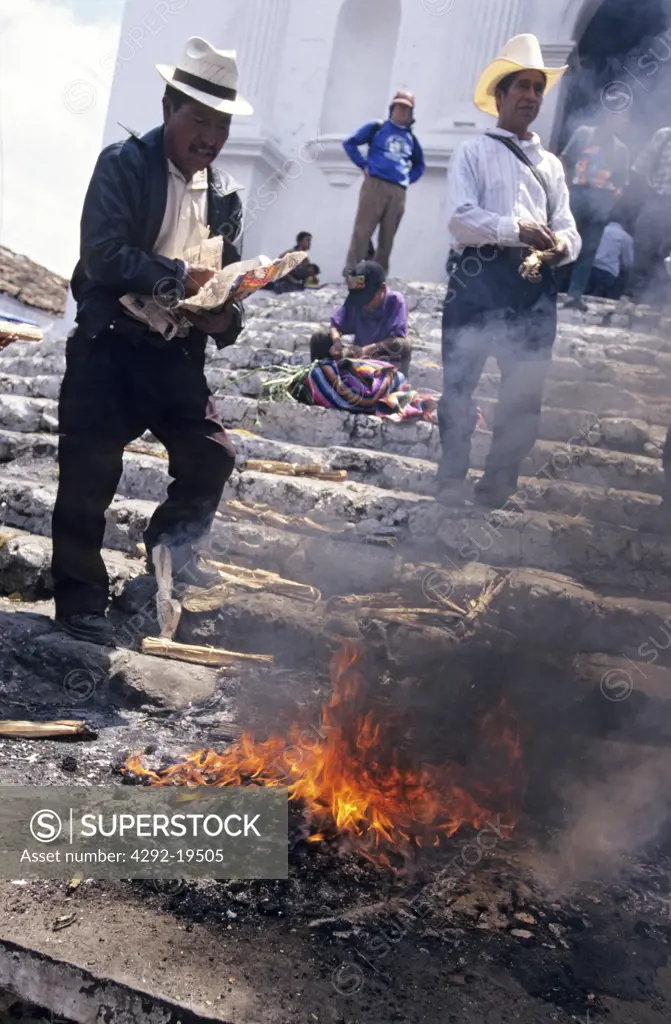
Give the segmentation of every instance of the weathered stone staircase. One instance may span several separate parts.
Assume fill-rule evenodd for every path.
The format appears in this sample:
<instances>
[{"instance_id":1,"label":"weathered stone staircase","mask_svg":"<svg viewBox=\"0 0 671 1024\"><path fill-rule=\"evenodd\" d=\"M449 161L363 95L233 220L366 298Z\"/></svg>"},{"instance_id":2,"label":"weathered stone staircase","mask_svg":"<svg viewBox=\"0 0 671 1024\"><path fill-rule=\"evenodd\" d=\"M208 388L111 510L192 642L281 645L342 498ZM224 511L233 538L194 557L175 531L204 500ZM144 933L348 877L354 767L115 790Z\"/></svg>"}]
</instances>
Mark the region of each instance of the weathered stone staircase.
<instances>
[{"instance_id":1,"label":"weathered stone staircase","mask_svg":"<svg viewBox=\"0 0 671 1024\"><path fill-rule=\"evenodd\" d=\"M539 440L526 463L516 502L502 511L445 510L434 501L434 475L439 446L437 426L424 422L402 424L264 399L261 386L276 374L272 366L307 363L309 334L325 322L341 296L332 288L279 298L262 294L249 301L247 327L235 347L209 353L208 378L237 447L239 466L229 485L212 535L219 558L318 587L324 600L309 606L278 595L241 593L214 613L186 616L179 637L273 654L290 663L324 654L323 631L330 631L330 596L398 592L408 607L440 612L447 599L466 608L503 569L507 581L490 609L498 632L520 644L582 657L582 667L607 699L619 702L634 689L664 697L669 653L671 538L646 531L659 503L662 485L661 448L671 413L671 339L667 341L669 322L643 310L625 312L597 299L585 319L563 314L546 392ZM65 362L64 343L14 344L0 355L0 518L6 539L0 550L0 588L3 617L13 617L6 635L15 641L27 627L22 655L8 655L16 679L25 672L27 650L55 650L54 673L62 672L63 657L76 668L92 656L86 646L62 638L51 621L48 537L57 481L57 397ZM109 512L105 544L120 626L147 604L147 587L125 585L143 572L137 549L147 519L170 479L161 447L147 436L127 454L117 496ZM440 390L440 287L416 284L403 286L409 300L414 348L411 383ZM449 655L455 640L446 617L444 630L430 626L398 630L388 638L389 649L400 662L411 663L420 649ZM248 458L317 464L326 470L347 470L346 481L283 476L245 468ZM159 700L151 658L126 651L121 676L152 676L152 699ZM476 394L486 422L492 419L498 375L492 362ZM472 478L483 466L490 435L482 429L473 440ZM183 665L184 701L203 689L203 676ZM177 702L175 672L167 673L163 699ZM126 647L137 647L138 631L129 630ZM356 614L352 612L344 630L357 630ZM30 611L30 630L20 614Z\"/></svg>"}]
</instances>

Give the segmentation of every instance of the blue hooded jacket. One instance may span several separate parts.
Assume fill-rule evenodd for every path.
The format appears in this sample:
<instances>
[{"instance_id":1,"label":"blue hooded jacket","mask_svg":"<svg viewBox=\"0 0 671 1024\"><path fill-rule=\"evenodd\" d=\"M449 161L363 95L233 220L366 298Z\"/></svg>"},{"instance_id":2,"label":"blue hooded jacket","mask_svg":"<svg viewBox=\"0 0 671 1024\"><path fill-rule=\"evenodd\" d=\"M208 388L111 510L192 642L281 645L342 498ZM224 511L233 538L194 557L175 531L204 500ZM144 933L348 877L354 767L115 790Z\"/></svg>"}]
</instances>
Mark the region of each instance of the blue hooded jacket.
<instances>
[{"instance_id":1,"label":"blue hooded jacket","mask_svg":"<svg viewBox=\"0 0 671 1024\"><path fill-rule=\"evenodd\" d=\"M343 147L352 161L363 170L367 169L370 175L400 185L404 188L418 180L425 171L425 163L421 145L409 127L398 126L389 118L386 122L372 121L365 124L353 135L343 142ZM367 160L361 153L359 148L364 145L369 145Z\"/></svg>"}]
</instances>

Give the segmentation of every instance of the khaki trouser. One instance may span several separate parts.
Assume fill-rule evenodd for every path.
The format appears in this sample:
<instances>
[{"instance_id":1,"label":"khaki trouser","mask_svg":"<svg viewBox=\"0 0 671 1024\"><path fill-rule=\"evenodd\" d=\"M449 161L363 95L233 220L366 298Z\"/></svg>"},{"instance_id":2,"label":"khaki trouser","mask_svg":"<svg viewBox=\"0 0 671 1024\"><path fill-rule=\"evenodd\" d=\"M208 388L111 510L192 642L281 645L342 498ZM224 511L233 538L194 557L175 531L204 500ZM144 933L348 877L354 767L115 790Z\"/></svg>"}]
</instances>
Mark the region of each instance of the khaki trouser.
<instances>
[{"instance_id":1,"label":"khaki trouser","mask_svg":"<svg viewBox=\"0 0 671 1024\"><path fill-rule=\"evenodd\" d=\"M375 259L387 273L394 238L404 213L406 198L406 190L402 186L376 177L366 176L360 192L358 208L345 270L350 270L359 262L365 258L373 233L379 224L378 242Z\"/></svg>"}]
</instances>

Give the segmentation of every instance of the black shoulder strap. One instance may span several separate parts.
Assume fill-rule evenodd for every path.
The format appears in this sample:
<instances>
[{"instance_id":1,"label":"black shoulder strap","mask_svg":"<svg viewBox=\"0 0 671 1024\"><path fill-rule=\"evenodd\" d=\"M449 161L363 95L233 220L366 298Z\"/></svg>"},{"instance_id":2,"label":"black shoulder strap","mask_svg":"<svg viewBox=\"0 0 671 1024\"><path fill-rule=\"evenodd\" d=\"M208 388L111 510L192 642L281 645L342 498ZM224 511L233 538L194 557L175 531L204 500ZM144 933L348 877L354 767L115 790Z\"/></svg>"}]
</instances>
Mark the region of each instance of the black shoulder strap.
<instances>
[{"instance_id":1,"label":"black shoulder strap","mask_svg":"<svg viewBox=\"0 0 671 1024\"><path fill-rule=\"evenodd\" d=\"M548 222L551 223L553 212L553 203L550 194L548 184L545 178L531 161L520 147L509 137L495 134L490 132L486 132L487 137L497 140L512 152L531 172L541 186L546 197Z\"/></svg>"}]
</instances>

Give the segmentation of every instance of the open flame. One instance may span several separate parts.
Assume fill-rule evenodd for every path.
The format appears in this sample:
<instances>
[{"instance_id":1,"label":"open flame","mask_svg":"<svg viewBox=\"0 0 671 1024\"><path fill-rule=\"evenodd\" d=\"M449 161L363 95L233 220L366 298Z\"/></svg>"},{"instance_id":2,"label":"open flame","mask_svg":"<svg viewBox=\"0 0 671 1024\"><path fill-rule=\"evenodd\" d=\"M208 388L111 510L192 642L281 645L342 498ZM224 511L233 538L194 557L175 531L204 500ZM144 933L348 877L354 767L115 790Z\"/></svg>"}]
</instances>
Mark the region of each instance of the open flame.
<instances>
[{"instance_id":1,"label":"open flame","mask_svg":"<svg viewBox=\"0 0 671 1024\"><path fill-rule=\"evenodd\" d=\"M357 666L360 652L350 643L331 658L333 694L322 710L322 727L313 735L293 726L286 739L275 735L260 743L247 733L221 753L202 749L171 766L155 772L145 768L138 757L129 757L124 770L147 780L150 784L175 786L263 784L269 786L288 786L290 800L303 803L310 825L310 841L319 842L327 835L356 836L358 848L382 855L385 847L405 854L411 846L438 845L442 838L451 836L465 823L480 829L496 814L502 827L513 828L520 817L524 783L520 742L516 724L503 704L481 722L481 739L486 758L487 779L476 778L458 763L408 765L393 738L394 730L402 726L402 715L363 710L367 686Z\"/></svg>"}]
</instances>

